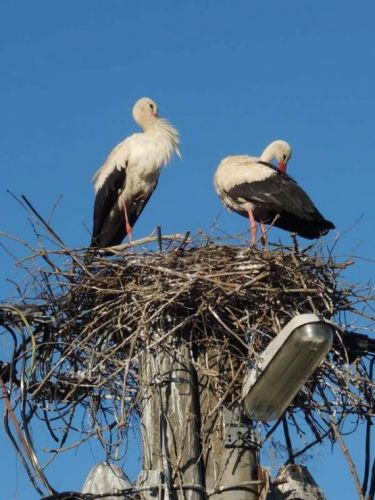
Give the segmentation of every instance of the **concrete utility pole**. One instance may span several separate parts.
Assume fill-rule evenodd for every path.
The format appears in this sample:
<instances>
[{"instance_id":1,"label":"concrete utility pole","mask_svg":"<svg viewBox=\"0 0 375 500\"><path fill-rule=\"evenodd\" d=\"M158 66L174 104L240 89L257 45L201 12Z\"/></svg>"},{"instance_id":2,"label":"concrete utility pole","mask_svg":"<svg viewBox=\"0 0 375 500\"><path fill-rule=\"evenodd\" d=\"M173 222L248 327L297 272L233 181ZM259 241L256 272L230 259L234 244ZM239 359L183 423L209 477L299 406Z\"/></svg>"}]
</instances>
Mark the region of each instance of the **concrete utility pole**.
<instances>
[{"instance_id":1,"label":"concrete utility pole","mask_svg":"<svg viewBox=\"0 0 375 500\"><path fill-rule=\"evenodd\" d=\"M157 346L144 353L141 361L142 407L141 411L143 451L143 468L138 481L138 486L151 488L143 493L144 499L153 499L157 498L198 500L204 497L204 484L201 471L201 453L199 425L199 409L196 405L196 379L194 369L190 361L188 349L183 344L178 345L172 339L168 344L164 341L162 349Z\"/></svg>"},{"instance_id":2,"label":"concrete utility pole","mask_svg":"<svg viewBox=\"0 0 375 500\"><path fill-rule=\"evenodd\" d=\"M243 415L242 408L238 406L232 411L226 410L220 403L220 397L212 389L209 383L209 376L206 369L199 369L199 382L202 442L208 446L203 446L204 452L203 458L206 489L210 500L255 500L259 498L258 490L260 486L258 479L258 450L255 435L251 427L251 422ZM222 368L228 369L227 353L212 348L206 357L206 363L209 371L217 372L220 377Z\"/></svg>"},{"instance_id":3,"label":"concrete utility pole","mask_svg":"<svg viewBox=\"0 0 375 500\"><path fill-rule=\"evenodd\" d=\"M142 391L142 406L141 410L143 453L143 469L137 483L138 488L150 488L142 492L143 498L149 500L158 498L198 500L205 499L257 500L259 483L257 479L257 451L249 432L249 426L244 424L240 413L224 412L218 396L212 390L207 377L207 370L202 370L197 373L191 360L191 353L182 340L172 339L164 342L161 348L155 338L148 343L156 346L143 353L140 367ZM211 357L210 368L214 370L219 368L219 353L215 350Z\"/></svg>"}]
</instances>

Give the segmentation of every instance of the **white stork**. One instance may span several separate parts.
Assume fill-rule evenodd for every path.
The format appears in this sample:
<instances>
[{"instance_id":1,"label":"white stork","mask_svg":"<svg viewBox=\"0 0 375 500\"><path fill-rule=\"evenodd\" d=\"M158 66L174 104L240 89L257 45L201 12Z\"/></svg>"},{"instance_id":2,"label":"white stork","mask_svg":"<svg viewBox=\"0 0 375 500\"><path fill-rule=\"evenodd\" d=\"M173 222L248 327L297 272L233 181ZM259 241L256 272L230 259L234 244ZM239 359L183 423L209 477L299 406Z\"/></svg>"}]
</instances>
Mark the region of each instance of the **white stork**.
<instances>
[{"instance_id":1,"label":"white stork","mask_svg":"<svg viewBox=\"0 0 375 500\"><path fill-rule=\"evenodd\" d=\"M96 195L94 211L91 247L105 247L120 244L127 234L131 240L132 228L140 215L157 185L161 169L169 162L174 152L180 156L178 148L179 140L178 131L165 119L159 118L157 104L149 98L145 97L138 100L135 104L132 111L134 120L144 130L128 137L113 149L102 166L95 174L93 179Z\"/></svg>"},{"instance_id":2,"label":"white stork","mask_svg":"<svg viewBox=\"0 0 375 500\"><path fill-rule=\"evenodd\" d=\"M256 222L260 223L262 235L261 241L265 244L266 240L266 232L264 224L272 224L282 229L296 233L300 236L309 239L317 238L334 228L334 224L323 217L304 190L290 177L285 172L287 163L291 155L291 149L288 143L279 140L273 142L267 147L259 158L244 155L227 157L222 160L214 175L214 183L216 191L224 205L229 209L249 218L252 244L256 245ZM278 162L278 168L271 163L275 158Z\"/></svg>"}]
</instances>

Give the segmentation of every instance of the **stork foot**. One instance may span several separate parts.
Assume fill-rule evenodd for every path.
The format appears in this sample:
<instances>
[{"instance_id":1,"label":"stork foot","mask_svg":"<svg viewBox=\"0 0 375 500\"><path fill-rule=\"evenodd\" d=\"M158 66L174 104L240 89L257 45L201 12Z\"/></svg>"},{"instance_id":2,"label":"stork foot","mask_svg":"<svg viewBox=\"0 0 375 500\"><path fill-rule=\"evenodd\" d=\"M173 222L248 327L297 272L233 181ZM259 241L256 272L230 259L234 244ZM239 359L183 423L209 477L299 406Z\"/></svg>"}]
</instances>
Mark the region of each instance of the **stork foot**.
<instances>
[{"instance_id":1,"label":"stork foot","mask_svg":"<svg viewBox=\"0 0 375 500\"><path fill-rule=\"evenodd\" d=\"M132 228L129 222L128 215L128 213L126 204L125 202L123 207L124 211L125 221L125 226L126 234L130 243L132 240Z\"/></svg>"},{"instance_id":2,"label":"stork foot","mask_svg":"<svg viewBox=\"0 0 375 500\"><path fill-rule=\"evenodd\" d=\"M256 223L253 214L252 210L249 207L248 211L248 215L250 224L251 242L251 246L253 246L255 247L257 242L256 240L256 236L257 230Z\"/></svg>"},{"instance_id":3,"label":"stork foot","mask_svg":"<svg viewBox=\"0 0 375 500\"><path fill-rule=\"evenodd\" d=\"M126 223L126 233L128 237L129 242L133 241L132 240L132 228L129 223Z\"/></svg>"},{"instance_id":4,"label":"stork foot","mask_svg":"<svg viewBox=\"0 0 375 500\"><path fill-rule=\"evenodd\" d=\"M267 230L266 230L263 222L260 222L260 226L262 235L261 236L260 241L263 247L266 247L267 241Z\"/></svg>"},{"instance_id":5,"label":"stork foot","mask_svg":"<svg viewBox=\"0 0 375 500\"><path fill-rule=\"evenodd\" d=\"M255 247L257 246L256 231L257 230L253 231L251 229L251 238L250 243L251 241L251 246Z\"/></svg>"}]
</instances>

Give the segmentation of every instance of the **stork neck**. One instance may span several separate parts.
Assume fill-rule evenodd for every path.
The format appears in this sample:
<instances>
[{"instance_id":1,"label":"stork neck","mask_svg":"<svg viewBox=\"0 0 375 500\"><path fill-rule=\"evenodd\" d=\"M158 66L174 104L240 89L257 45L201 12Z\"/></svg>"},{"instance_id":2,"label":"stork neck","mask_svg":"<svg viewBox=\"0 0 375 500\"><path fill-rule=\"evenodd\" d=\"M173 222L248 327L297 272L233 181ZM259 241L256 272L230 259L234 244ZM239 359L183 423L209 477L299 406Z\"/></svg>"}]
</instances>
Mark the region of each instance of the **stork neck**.
<instances>
[{"instance_id":1,"label":"stork neck","mask_svg":"<svg viewBox=\"0 0 375 500\"><path fill-rule=\"evenodd\" d=\"M272 161L275 157L275 153L274 149L273 144L270 144L262 153L260 157L260 160L267 162L272 162Z\"/></svg>"},{"instance_id":2,"label":"stork neck","mask_svg":"<svg viewBox=\"0 0 375 500\"><path fill-rule=\"evenodd\" d=\"M146 131L152 130L156 127L159 121L159 119L158 118L151 115L146 118L143 119L142 123L138 123L145 133Z\"/></svg>"}]
</instances>

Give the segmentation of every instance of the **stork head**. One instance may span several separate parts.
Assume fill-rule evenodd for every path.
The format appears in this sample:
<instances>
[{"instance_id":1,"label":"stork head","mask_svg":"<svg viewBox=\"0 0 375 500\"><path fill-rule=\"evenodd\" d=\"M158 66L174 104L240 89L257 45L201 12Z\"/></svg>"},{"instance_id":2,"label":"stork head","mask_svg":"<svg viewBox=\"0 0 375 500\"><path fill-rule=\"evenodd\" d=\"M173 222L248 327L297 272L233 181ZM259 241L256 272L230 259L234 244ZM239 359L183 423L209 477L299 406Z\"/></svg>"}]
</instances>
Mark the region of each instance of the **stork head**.
<instances>
[{"instance_id":1,"label":"stork head","mask_svg":"<svg viewBox=\"0 0 375 500\"><path fill-rule=\"evenodd\" d=\"M279 170L283 173L286 173L287 164L292 154L291 146L285 141L281 140L277 140L270 143L259 158L264 161L271 162L274 158L278 163Z\"/></svg>"},{"instance_id":2,"label":"stork head","mask_svg":"<svg viewBox=\"0 0 375 500\"><path fill-rule=\"evenodd\" d=\"M135 121L141 128L146 129L158 119L158 111L157 104L151 99L147 97L143 97L136 102L133 108L133 117Z\"/></svg>"}]
</instances>

